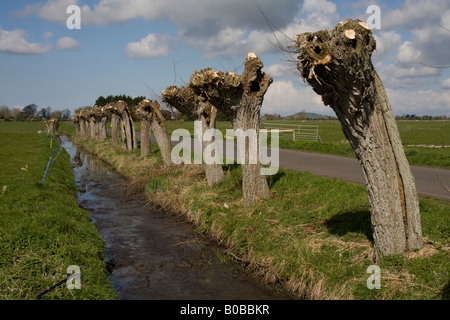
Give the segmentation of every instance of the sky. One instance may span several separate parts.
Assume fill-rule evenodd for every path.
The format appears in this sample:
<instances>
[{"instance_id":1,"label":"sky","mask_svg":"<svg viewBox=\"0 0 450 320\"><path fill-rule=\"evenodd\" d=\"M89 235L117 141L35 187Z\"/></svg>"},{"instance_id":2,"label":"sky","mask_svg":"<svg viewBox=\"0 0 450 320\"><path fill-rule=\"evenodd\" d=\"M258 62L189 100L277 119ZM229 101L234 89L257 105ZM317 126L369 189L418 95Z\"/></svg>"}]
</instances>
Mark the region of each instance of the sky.
<instances>
[{"instance_id":1,"label":"sky","mask_svg":"<svg viewBox=\"0 0 450 320\"><path fill-rule=\"evenodd\" d=\"M285 116L304 111L328 115L334 114L301 78L296 66L276 44L277 40L285 47L298 34L332 28L341 21L350 18L370 22L377 44L372 61L384 84L395 115L411 114L422 115L450 115L450 68L433 68L429 66L450 66L450 0L399 0L395 1L373 0L352 1L340 0L97 0L50 0L34 1L0 1L0 104L13 108L20 108L33 103L41 108L50 106L52 110L74 109L94 104L99 96L117 95L144 96L150 99L157 99L165 88L172 85L185 86L193 72L208 67L224 71L242 72L247 52L255 52L265 65L263 71L272 76L274 80L265 97L261 113L278 113ZM277 28L273 32L264 15ZM78 17L73 9L74 5L80 9ZM371 9L377 5L380 15Z\"/></svg>"}]
</instances>

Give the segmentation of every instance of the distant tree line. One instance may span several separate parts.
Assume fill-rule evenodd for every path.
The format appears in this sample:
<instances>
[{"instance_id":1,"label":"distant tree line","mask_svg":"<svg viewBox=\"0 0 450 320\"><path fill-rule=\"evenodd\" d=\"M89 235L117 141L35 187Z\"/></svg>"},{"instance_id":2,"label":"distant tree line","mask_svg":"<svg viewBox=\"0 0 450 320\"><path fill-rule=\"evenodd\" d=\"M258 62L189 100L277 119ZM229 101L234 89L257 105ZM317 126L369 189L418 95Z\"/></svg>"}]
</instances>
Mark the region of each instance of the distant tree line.
<instances>
[{"instance_id":1,"label":"distant tree line","mask_svg":"<svg viewBox=\"0 0 450 320\"><path fill-rule=\"evenodd\" d=\"M0 106L0 121L40 121L44 119L48 119L55 118L60 120L71 119L71 113L70 109L58 110L52 111L51 107L41 108L35 104L30 104L22 108L15 108L11 109L4 105Z\"/></svg>"},{"instance_id":2,"label":"distant tree line","mask_svg":"<svg viewBox=\"0 0 450 320\"><path fill-rule=\"evenodd\" d=\"M124 94L119 95L109 95L106 97L102 96L98 97L94 104L101 107L106 105L110 103L114 103L120 101L124 101L128 106L130 110L133 120L139 121L141 118L137 115L136 110L138 105L142 100L147 99L145 96L139 96L134 98ZM171 106L163 103L161 107L167 107L160 110L166 120L178 120L191 121L196 120L186 115L181 113L177 110ZM228 117L219 111L217 117L217 121L227 121ZM75 114L80 110L93 108L90 106L86 106L75 110Z\"/></svg>"},{"instance_id":3,"label":"distant tree line","mask_svg":"<svg viewBox=\"0 0 450 320\"><path fill-rule=\"evenodd\" d=\"M320 116L316 115L312 118L305 110L300 112L293 115L284 117L277 113L265 114L261 116L261 120L265 121L276 120L337 120L336 116ZM396 120L446 120L450 119L450 118L445 115L433 116L427 115L419 116L415 114L404 114L400 116L395 116Z\"/></svg>"},{"instance_id":4,"label":"distant tree line","mask_svg":"<svg viewBox=\"0 0 450 320\"><path fill-rule=\"evenodd\" d=\"M338 119L334 116L324 116L326 115L321 116L316 114L313 115L315 116L311 116L304 110L300 112L293 115L288 116L284 117L277 113L268 114L264 114L261 118L263 121L278 120L336 120Z\"/></svg>"},{"instance_id":5,"label":"distant tree line","mask_svg":"<svg viewBox=\"0 0 450 320\"><path fill-rule=\"evenodd\" d=\"M396 116L396 120L445 120L450 119L446 115L434 116L427 115L419 116L415 114L404 114L401 116Z\"/></svg>"}]
</instances>

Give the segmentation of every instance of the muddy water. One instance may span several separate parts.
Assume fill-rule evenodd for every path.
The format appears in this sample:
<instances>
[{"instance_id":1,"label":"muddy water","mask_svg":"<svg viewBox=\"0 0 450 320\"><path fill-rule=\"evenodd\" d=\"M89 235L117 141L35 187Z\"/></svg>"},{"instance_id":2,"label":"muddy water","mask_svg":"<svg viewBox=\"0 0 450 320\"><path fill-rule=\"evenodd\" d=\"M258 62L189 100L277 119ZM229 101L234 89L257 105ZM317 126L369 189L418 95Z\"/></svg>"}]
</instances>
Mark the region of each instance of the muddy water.
<instances>
[{"instance_id":1,"label":"muddy water","mask_svg":"<svg viewBox=\"0 0 450 320\"><path fill-rule=\"evenodd\" d=\"M103 163L77 149L67 138L62 137L62 145L68 152L72 160L78 192L79 205L88 211L93 222L106 244L106 260L111 268L111 280L121 299L172 300L286 300L292 297L278 294L273 289L261 286L257 280L248 275L236 264L223 262L219 258L220 249L205 238L194 232L192 225L172 215L150 209L145 203L145 199L127 196L124 191L127 181L107 168Z\"/></svg>"}]
</instances>

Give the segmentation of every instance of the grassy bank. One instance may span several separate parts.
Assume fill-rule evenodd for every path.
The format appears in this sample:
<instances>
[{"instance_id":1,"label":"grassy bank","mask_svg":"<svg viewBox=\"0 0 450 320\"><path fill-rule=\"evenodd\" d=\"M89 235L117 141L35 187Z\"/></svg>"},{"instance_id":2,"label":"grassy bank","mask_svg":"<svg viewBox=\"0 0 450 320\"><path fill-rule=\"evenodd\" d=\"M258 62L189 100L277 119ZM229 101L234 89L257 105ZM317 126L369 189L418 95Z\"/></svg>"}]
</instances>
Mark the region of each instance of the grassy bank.
<instances>
[{"instance_id":1,"label":"grassy bank","mask_svg":"<svg viewBox=\"0 0 450 320\"><path fill-rule=\"evenodd\" d=\"M243 208L241 201L241 168L233 165L225 166L226 176L223 182L213 187L208 187L200 166L176 166L164 169L157 146L153 144L154 153L143 159L139 157L139 150L129 153L111 145L109 140L101 143L78 137L75 141L106 161L131 180L130 186L137 190L144 189L153 203L174 213L182 215L196 226L198 232L206 233L218 242L226 245L228 256L244 265L248 271L257 274L264 282L281 284L300 298L313 299L449 299L450 272L449 255L450 225L450 202L428 198L420 198L423 231L425 238L424 249L410 254L381 258L381 290L371 290L367 289L367 268L373 264L373 248L367 195L364 186L345 182L341 180L319 177L311 174L282 170L275 176L268 178L273 194L271 199L263 200L250 208Z\"/></svg>"},{"instance_id":2,"label":"grassy bank","mask_svg":"<svg viewBox=\"0 0 450 320\"><path fill-rule=\"evenodd\" d=\"M109 281L104 260L104 245L103 241L90 221L88 213L77 206L76 189L73 172L68 154L64 149L49 170L43 186L42 181L46 167L55 145L54 139L50 149L50 140L47 136L47 131L43 123L0 123L0 281L0 300L19 299L35 299L39 293L66 277L67 268L72 265L79 266L81 273L81 290L68 290L65 282L41 298L44 299L115 299L116 295ZM60 149L58 146L52 158L55 158Z\"/></svg>"}]
</instances>

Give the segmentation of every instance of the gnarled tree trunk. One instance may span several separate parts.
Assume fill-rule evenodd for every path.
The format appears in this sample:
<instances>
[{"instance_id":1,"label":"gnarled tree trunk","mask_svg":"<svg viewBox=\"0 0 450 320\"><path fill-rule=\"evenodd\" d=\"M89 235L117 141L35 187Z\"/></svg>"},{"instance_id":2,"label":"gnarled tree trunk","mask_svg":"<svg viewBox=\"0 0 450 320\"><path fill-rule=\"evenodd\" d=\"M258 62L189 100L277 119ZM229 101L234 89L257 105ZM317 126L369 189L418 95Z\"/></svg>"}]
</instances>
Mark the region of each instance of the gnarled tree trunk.
<instances>
[{"instance_id":1,"label":"gnarled tree trunk","mask_svg":"<svg viewBox=\"0 0 450 320\"><path fill-rule=\"evenodd\" d=\"M265 176L261 172L262 167L260 160L259 140L260 118L260 110L262 106L264 96L273 80L267 75L261 71L263 64L259 58L253 53L248 53L245 63L245 69L241 76L231 72L225 74L220 71L215 71L210 68L194 72L189 85L195 92L227 115L231 119L235 133L241 132L248 133L252 136L252 143L245 138L245 142L240 144L238 137L238 148L245 148L245 159L242 164L242 176L243 198L245 206L252 206L259 198L267 198L271 196L270 190ZM253 152L249 153L252 147Z\"/></svg>"},{"instance_id":2,"label":"gnarled tree trunk","mask_svg":"<svg viewBox=\"0 0 450 320\"><path fill-rule=\"evenodd\" d=\"M364 173L370 203L375 252L377 261L383 255L398 254L422 248L422 235L419 205L414 178L405 155L393 113L384 87L371 62L371 55L376 46L372 33L364 22L357 20L348 20L339 24L333 29L299 35L294 46L300 54L298 67L302 75L322 98L323 102L334 110L342 126L344 133L351 145Z\"/></svg>"},{"instance_id":3,"label":"gnarled tree trunk","mask_svg":"<svg viewBox=\"0 0 450 320\"><path fill-rule=\"evenodd\" d=\"M119 136L119 118L117 114L113 113L111 115L111 138L113 146L118 144L120 139Z\"/></svg>"},{"instance_id":4,"label":"gnarled tree trunk","mask_svg":"<svg viewBox=\"0 0 450 320\"><path fill-rule=\"evenodd\" d=\"M123 101L118 101L115 105L115 112L120 116L122 125L122 137L123 137L126 150L131 151L137 147L136 142L134 124L129 110L127 104Z\"/></svg>"},{"instance_id":5,"label":"gnarled tree trunk","mask_svg":"<svg viewBox=\"0 0 450 320\"><path fill-rule=\"evenodd\" d=\"M169 139L167 134L164 122L164 118L161 112L159 103L155 101L143 100L139 104L136 110L137 114L142 118L146 118L150 123L151 129L154 134L162 156L164 164L167 166L169 166L173 164L171 157L171 153L172 147Z\"/></svg>"},{"instance_id":6,"label":"gnarled tree trunk","mask_svg":"<svg viewBox=\"0 0 450 320\"><path fill-rule=\"evenodd\" d=\"M151 153L151 127L150 123L151 122L146 119L142 118L141 121L141 146L140 144L141 152L141 157L144 157L150 153Z\"/></svg>"},{"instance_id":7,"label":"gnarled tree trunk","mask_svg":"<svg viewBox=\"0 0 450 320\"><path fill-rule=\"evenodd\" d=\"M217 109L207 101L204 101L203 97L196 95L190 87L185 87L179 88L175 86L167 87L162 93L163 101L174 107L180 112L186 115L190 118L197 118L198 121L201 121L202 129L201 131L203 135L208 130L216 130L216 119ZM202 160L204 165L207 182L209 186L219 183L223 179L224 175L222 165L218 163L205 163L204 154L206 147L212 143L218 143L215 141L204 141L203 136L197 137L202 147ZM218 155L210 154L212 159ZM212 148L213 150L217 150L217 148Z\"/></svg>"}]
</instances>

